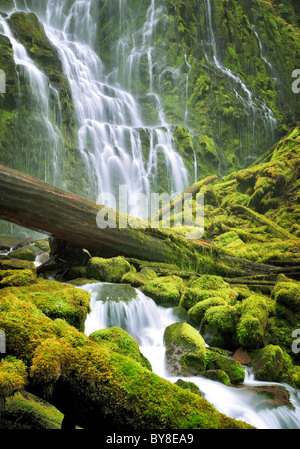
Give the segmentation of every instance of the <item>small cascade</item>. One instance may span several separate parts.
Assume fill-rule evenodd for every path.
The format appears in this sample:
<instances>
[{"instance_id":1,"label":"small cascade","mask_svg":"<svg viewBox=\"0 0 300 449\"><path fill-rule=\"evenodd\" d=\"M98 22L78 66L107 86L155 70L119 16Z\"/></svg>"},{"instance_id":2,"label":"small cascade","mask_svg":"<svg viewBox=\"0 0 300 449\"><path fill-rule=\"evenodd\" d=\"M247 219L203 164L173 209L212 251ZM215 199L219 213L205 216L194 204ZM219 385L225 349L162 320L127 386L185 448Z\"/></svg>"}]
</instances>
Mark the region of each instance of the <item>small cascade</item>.
<instances>
[{"instance_id":1,"label":"small cascade","mask_svg":"<svg viewBox=\"0 0 300 449\"><path fill-rule=\"evenodd\" d=\"M163 338L166 327L178 321L172 309L159 306L151 299L147 297L140 291L126 285L119 285L104 283L95 283L80 287L91 293L91 312L87 318L84 332L88 335L97 330L115 326L121 327L136 339L143 354L150 362L153 372L173 383L177 381L178 377L170 376L167 371L165 363L165 349ZM244 421L259 429L300 429L300 392L285 384L257 381L245 368L246 374L244 384L238 387L233 387L198 376L189 377L184 379L197 385L202 393L203 397L222 413L232 418ZM284 405L274 407L261 407L261 398L257 391L261 387L270 387L283 388L288 392L290 399L290 406ZM130 292L131 299L127 296Z\"/></svg>"}]
</instances>

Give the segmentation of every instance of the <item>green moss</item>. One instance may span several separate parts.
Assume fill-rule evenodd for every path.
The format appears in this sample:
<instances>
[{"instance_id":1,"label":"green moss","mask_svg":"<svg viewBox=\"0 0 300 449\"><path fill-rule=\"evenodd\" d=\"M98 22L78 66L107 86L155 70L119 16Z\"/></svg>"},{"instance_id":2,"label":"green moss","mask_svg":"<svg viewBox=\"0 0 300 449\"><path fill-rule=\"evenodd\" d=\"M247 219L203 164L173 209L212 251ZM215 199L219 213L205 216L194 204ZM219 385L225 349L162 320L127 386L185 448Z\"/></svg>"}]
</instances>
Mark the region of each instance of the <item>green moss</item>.
<instances>
[{"instance_id":1,"label":"green moss","mask_svg":"<svg viewBox=\"0 0 300 449\"><path fill-rule=\"evenodd\" d=\"M136 289L129 285L125 284L116 285L112 284L102 284L98 292L97 300L105 302L122 302L129 303L132 299L136 299L138 296Z\"/></svg>"},{"instance_id":2,"label":"green moss","mask_svg":"<svg viewBox=\"0 0 300 449\"><path fill-rule=\"evenodd\" d=\"M183 292L180 302L180 306L187 310L187 311L197 304L199 302L206 300L210 298L218 297L223 298L226 302L230 302L237 298L237 293L235 290L231 289L229 284L223 280L220 276L208 275L201 275L198 279L189 281L186 287Z\"/></svg>"},{"instance_id":3,"label":"green moss","mask_svg":"<svg viewBox=\"0 0 300 449\"><path fill-rule=\"evenodd\" d=\"M274 297L277 304L281 304L291 310L295 313L300 313L300 283L296 282L280 282L276 284L273 293Z\"/></svg>"},{"instance_id":4,"label":"green moss","mask_svg":"<svg viewBox=\"0 0 300 449\"><path fill-rule=\"evenodd\" d=\"M9 236L0 236L0 249L3 250L9 250L19 244L21 242L17 239Z\"/></svg>"},{"instance_id":5,"label":"green moss","mask_svg":"<svg viewBox=\"0 0 300 449\"><path fill-rule=\"evenodd\" d=\"M215 306L224 305L226 304L226 302L223 298L217 297L212 297L210 298L202 301L198 303L189 309L187 314L188 320L189 323L195 326L200 326L202 320L206 311L211 307Z\"/></svg>"},{"instance_id":6,"label":"green moss","mask_svg":"<svg viewBox=\"0 0 300 449\"><path fill-rule=\"evenodd\" d=\"M161 276L163 277L158 277L147 282L143 289L144 294L154 299L157 303L165 306L169 306L171 305L175 306L179 304L179 302L184 284L183 280L177 276Z\"/></svg>"},{"instance_id":7,"label":"green moss","mask_svg":"<svg viewBox=\"0 0 300 449\"><path fill-rule=\"evenodd\" d=\"M0 326L6 333L9 353L18 355L26 360L36 390L43 391L52 381L51 402L74 424L84 428L99 428L99 422L103 425L137 429L190 428L251 428L251 426L222 415L210 404L199 396L184 390L161 378L131 359L111 351L88 338L63 320L52 320L46 316L30 302L20 300L10 294L1 299Z\"/></svg>"},{"instance_id":8,"label":"green moss","mask_svg":"<svg viewBox=\"0 0 300 449\"><path fill-rule=\"evenodd\" d=\"M86 270L88 277L100 280L106 282L120 282L124 274L130 271L130 264L122 257L118 257L107 259L97 257L93 257L88 262Z\"/></svg>"},{"instance_id":9,"label":"green moss","mask_svg":"<svg viewBox=\"0 0 300 449\"><path fill-rule=\"evenodd\" d=\"M25 261L16 259L3 259L5 260L0 260L0 270L10 270L15 269L13 270L29 269L35 273L36 273L36 268L34 263L29 261Z\"/></svg>"},{"instance_id":10,"label":"green moss","mask_svg":"<svg viewBox=\"0 0 300 449\"><path fill-rule=\"evenodd\" d=\"M64 319L72 325L83 331L86 317L90 310L90 294L83 290L70 285L48 280L39 279L38 282L32 285L23 287L13 287L2 291L1 297L3 297L9 293L15 297L21 299L25 302L30 301L36 305L43 313L53 319L60 318Z\"/></svg>"},{"instance_id":11,"label":"green moss","mask_svg":"<svg viewBox=\"0 0 300 449\"><path fill-rule=\"evenodd\" d=\"M136 361L146 368L152 371L151 365L147 359L143 355L140 351L138 344L134 338L130 336L127 332L120 328L116 327L111 328L97 331L89 335L89 339L90 338L100 344L106 346L113 351L128 357Z\"/></svg>"},{"instance_id":12,"label":"green moss","mask_svg":"<svg viewBox=\"0 0 300 449\"><path fill-rule=\"evenodd\" d=\"M6 401L6 410L2 422L0 418L0 428L40 430L51 430L60 429L62 424L63 416L56 408L42 399L25 391L21 391Z\"/></svg>"},{"instance_id":13,"label":"green moss","mask_svg":"<svg viewBox=\"0 0 300 449\"><path fill-rule=\"evenodd\" d=\"M268 310L265 298L255 295L250 297L243 302L240 321L237 325L237 335L241 346L252 349L262 347L264 344L265 331L268 321Z\"/></svg>"},{"instance_id":14,"label":"green moss","mask_svg":"<svg viewBox=\"0 0 300 449\"><path fill-rule=\"evenodd\" d=\"M35 240L33 243L35 247L36 247L45 252L49 252L50 251L50 247L49 240L48 238L45 239Z\"/></svg>"},{"instance_id":15,"label":"green moss","mask_svg":"<svg viewBox=\"0 0 300 449\"><path fill-rule=\"evenodd\" d=\"M282 381L283 376L288 370L292 368L292 363L290 358L279 346L275 345L269 345L261 349L257 350L250 354L252 360L251 364L253 365L253 371L257 379L260 380L274 382L278 382Z\"/></svg>"},{"instance_id":16,"label":"green moss","mask_svg":"<svg viewBox=\"0 0 300 449\"><path fill-rule=\"evenodd\" d=\"M8 357L0 361L0 398L4 399L15 394L18 390L19 391L24 388L27 382L27 373L25 364L20 360L19 360L14 357Z\"/></svg>"},{"instance_id":17,"label":"green moss","mask_svg":"<svg viewBox=\"0 0 300 449\"><path fill-rule=\"evenodd\" d=\"M201 377L202 376L211 380L219 382L225 385L231 385L231 382L229 377L227 373L221 369L211 369L201 373Z\"/></svg>"},{"instance_id":18,"label":"green moss","mask_svg":"<svg viewBox=\"0 0 300 449\"><path fill-rule=\"evenodd\" d=\"M148 279L144 274L140 273L135 273L131 271L127 273L125 273L122 277L121 282L123 283L127 283L134 287L143 287L148 281Z\"/></svg>"},{"instance_id":19,"label":"green moss","mask_svg":"<svg viewBox=\"0 0 300 449\"><path fill-rule=\"evenodd\" d=\"M234 360L217 353L217 352L207 349L206 354L206 370L221 370L225 372L229 378L232 384L238 384L243 383L245 376L245 372L243 366L238 362Z\"/></svg>"},{"instance_id":20,"label":"green moss","mask_svg":"<svg viewBox=\"0 0 300 449\"><path fill-rule=\"evenodd\" d=\"M205 312L201 325L200 332L208 345L228 349L236 347L236 327L238 316L236 308L229 305L220 305L211 307Z\"/></svg>"},{"instance_id":21,"label":"green moss","mask_svg":"<svg viewBox=\"0 0 300 449\"><path fill-rule=\"evenodd\" d=\"M293 366L293 367L283 374L282 379L283 382L287 383L293 387L297 389L299 389L300 387L300 366Z\"/></svg>"},{"instance_id":22,"label":"green moss","mask_svg":"<svg viewBox=\"0 0 300 449\"><path fill-rule=\"evenodd\" d=\"M169 371L177 375L191 375L191 373L198 373L205 370L205 353L206 355L205 342L201 336L193 327L186 323L176 323L166 327L164 334L164 342L166 346L166 359Z\"/></svg>"},{"instance_id":23,"label":"green moss","mask_svg":"<svg viewBox=\"0 0 300 449\"><path fill-rule=\"evenodd\" d=\"M197 279L191 282L190 286L193 288L194 287L205 290L217 290L230 287L228 283L223 280L220 276L208 275L205 275L201 276Z\"/></svg>"},{"instance_id":24,"label":"green moss","mask_svg":"<svg viewBox=\"0 0 300 449\"><path fill-rule=\"evenodd\" d=\"M189 391L194 394L198 394L196 395L202 396L201 392L198 386L192 382L185 381L181 379L178 379L175 383L175 385L179 386L181 388Z\"/></svg>"},{"instance_id":25,"label":"green moss","mask_svg":"<svg viewBox=\"0 0 300 449\"><path fill-rule=\"evenodd\" d=\"M31 261L35 261L36 257L36 252L33 247L30 246L32 245L28 245L14 250L10 253L10 257L18 259Z\"/></svg>"},{"instance_id":26,"label":"green moss","mask_svg":"<svg viewBox=\"0 0 300 449\"><path fill-rule=\"evenodd\" d=\"M0 286L1 288L17 286L25 286L31 284L33 284L37 282L37 278L36 274L32 271L28 269L25 269L21 270L4 270L0 271Z\"/></svg>"}]
</instances>

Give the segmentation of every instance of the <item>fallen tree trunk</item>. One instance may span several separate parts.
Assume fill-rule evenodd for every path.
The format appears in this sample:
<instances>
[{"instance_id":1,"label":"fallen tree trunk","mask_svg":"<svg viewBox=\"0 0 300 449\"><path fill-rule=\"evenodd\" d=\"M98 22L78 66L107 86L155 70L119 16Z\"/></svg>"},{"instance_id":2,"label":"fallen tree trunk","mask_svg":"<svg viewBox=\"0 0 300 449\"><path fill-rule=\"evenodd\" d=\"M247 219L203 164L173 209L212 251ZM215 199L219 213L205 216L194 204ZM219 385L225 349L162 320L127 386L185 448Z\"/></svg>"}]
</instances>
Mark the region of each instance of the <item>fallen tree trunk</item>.
<instances>
[{"instance_id":1,"label":"fallen tree trunk","mask_svg":"<svg viewBox=\"0 0 300 449\"><path fill-rule=\"evenodd\" d=\"M222 276L236 276L250 275L256 272L267 273L270 267L262 265L256 266L242 259L231 258L219 252L211 246L204 245L200 242L187 239L168 229L155 229L147 227L147 223L130 218L130 222L134 224L134 229L130 226L124 227L124 217L114 211L118 225L122 222L123 226L100 228L97 224L97 215L108 209L89 200L9 168L0 165L0 218L37 231L47 233L59 241L68 242L76 248L85 248L94 256L111 257L119 255L145 260L175 264L182 269L202 273L218 274Z\"/></svg>"}]
</instances>

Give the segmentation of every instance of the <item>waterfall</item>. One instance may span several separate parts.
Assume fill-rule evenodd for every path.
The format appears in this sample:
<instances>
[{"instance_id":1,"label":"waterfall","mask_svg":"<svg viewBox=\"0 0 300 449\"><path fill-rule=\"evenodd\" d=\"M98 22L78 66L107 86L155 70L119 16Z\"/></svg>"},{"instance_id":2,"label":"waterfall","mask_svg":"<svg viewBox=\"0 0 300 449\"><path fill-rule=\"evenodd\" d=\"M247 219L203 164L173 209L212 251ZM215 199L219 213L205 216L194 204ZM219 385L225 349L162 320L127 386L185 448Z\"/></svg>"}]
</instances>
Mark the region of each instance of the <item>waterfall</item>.
<instances>
[{"instance_id":1,"label":"waterfall","mask_svg":"<svg viewBox=\"0 0 300 449\"><path fill-rule=\"evenodd\" d=\"M54 108L57 107L59 117L59 93L50 83L44 73L40 70L29 56L24 46L15 39L7 23L1 15L0 18L0 32L9 38L12 45L15 63L18 68L19 92L19 109L25 104L30 107L30 117L29 119L19 110L16 116L16 124L17 132L22 136L29 132L31 136L30 142L35 145L37 154L34 159L29 157L26 150L28 142L24 141L18 142L17 146L18 152L15 156L16 168L24 170L29 174L34 174L47 182L57 184L59 175L59 161L62 138L59 128L53 117L57 115Z\"/></svg>"},{"instance_id":2,"label":"waterfall","mask_svg":"<svg viewBox=\"0 0 300 449\"><path fill-rule=\"evenodd\" d=\"M25 1L16 1L13 11L22 10L36 13L43 25L48 39L57 50L63 66L64 73L69 82L71 90L78 123L78 143L88 182L87 195L96 202L100 194L109 193L118 198L119 187L125 185L128 193L128 198L144 194L149 198L151 190L159 193L166 192L171 194L183 191L189 185L188 173L179 154L175 151L172 130L165 119L159 96L152 90L150 81L150 94L156 98L159 122L150 126L144 123L137 99L122 85L123 81L120 74L112 81L106 72L106 68L95 50L97 23L94 16L92 0L74 0L68 3L63 0L48 0L45 5L30 5ZM53 160L48 160L47 169L55 173L52 180L47 176L39 176L62 187L58 175L60 168L59 160L62 143L54 120L45 115L45 127L51 142ZM136 52L147 53L149 62L149 77L152 78L153 63L151 59L151 40L160 12L152 1L145 18L145 23L141 31L143 43L142 48ZM38 70L25 54L18 54L19 43L13 38L6 24L5 33L14 43L14 51L16 62L30 67L29 75ZM49 83L39 70L44 86L31 85L34 95L43 103L47 96L46 88ZM122 19L127 2L119 1L120 21L120 32L122 32ZM128 213L139 217L141 212L134 204ZM49 157L45 148L42 157ZM133 65L138 62L132 57ZM131 64L129 72L134 68ZM121 35L120 42L125 37Z\"/></svg>"},{"instance_id":3,"label":"waterfall","mask_svg":"<svg viewBox=\"0 0 300 449\"><path fill-rule=\"evenodd\" d=\"M82 288L91 293L91 312L86 319L85 332L88 335L97 330L115 326L123 328L135 338L139 344L141 351L151 364L153 372L173 383L177 381L178 377L170 376L167 371L165 363L165 349L163 341L163 335L166 327L179 321L171 308L164 308L155 304L153 300L147 297L140 291L132 288L135 292L131 300L122 301L122 285L118 285L120 296L117 300L113 300L109 293L109 287L115 285L106 283L86 284ZM232 418L244 421L260 429L300 429L300 392L285 384L258 381L246 372L244 384L238 388L229 386L198 376L188 377L183 379L195 383L199 388L206 400L215 406L217 410ZM260 400L257 394L257 388L270 386L284 388L289 392L291 406L282 405L278 407L261 409L257 406ZM125 290L123 295L127 296L127 286L123 286Z\"/></svg>"},{"instance_id":4,"label":"waterfall","mask_svg":"<svg viewBox=\"0 0 300 449\"><path fill-rule=\"evenodd\" d=\"M228 68L223 65L218 54L218 48L215 34L213 26L213 14L211 4L211 0L204 0L205 6L206 30L206 38L202 47L206 60L214 67L216 71L221 73L228 82L236 97L243 109L245 115L248 119L247 131L248 135L247 144L248 150L255 152L252 154L254 157L257 146L257 138L258 130L262 121L266 145L271 146L274 142L276 138L276 131L277 121L271 109L266 104L265 100L256 97L238 75ZM269 63L263 55L261 43L258 38L260 47L260 56L268 66ZM254 27L253 32L258 36ZM250 152L247 156L251 156Z\"/></svg>"}]
</instances>

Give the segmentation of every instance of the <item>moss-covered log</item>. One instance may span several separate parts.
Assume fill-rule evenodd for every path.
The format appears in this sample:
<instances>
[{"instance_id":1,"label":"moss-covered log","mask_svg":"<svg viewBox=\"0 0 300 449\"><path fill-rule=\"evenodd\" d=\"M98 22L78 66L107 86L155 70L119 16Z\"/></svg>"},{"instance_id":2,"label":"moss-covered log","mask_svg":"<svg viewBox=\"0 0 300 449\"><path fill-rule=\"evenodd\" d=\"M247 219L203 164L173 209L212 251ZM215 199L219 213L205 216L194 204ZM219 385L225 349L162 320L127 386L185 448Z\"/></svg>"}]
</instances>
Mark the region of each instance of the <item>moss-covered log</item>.
<instances>
[{"instance_id":1,"label":"moss-covered log","mask_svg":"<svg viewBox=\"0 0 300 449\"><path fill-rule=\"evenodd\" d=\"M220 413L206 400L161 378L131 358L114 351L106 344L94 341L61 319L52 320L48 317L31 302L17 298L9 289L1 299L0 327L5 330L7 339L7 353L18 359L20 365L26 364L29 373L27 391L47 396L49 402L58 408L65 416L64 427L67 422L69 427L77 425L89 429L109 428L118 429L186 429L251 428L248 424L229 418ZM22 388L23 384L15 383L14 389ZM4 395L10 395L12 390L8 390Z\"/></svg>"},{"instance_id":2,"label":"moss-covered log","mask_svg":"<svg viewBox=\"0 0 300 449\"><path fill-rule=\"evenodd\" d=\"M148 227L148 223L123 215L111 210L116 219L115 226L99 227L97 223L98 214L107 211L106 206L99 205L89 200L4 166L0 165L0 218L34 230L46 232L59 240L67 241L79 248L84 248L91 251L95 255L110 257L121 255L152 261L168 263L176 263L178 267L201 273L212 273L227 276L241 276L259 271L267 274L269 267L257 264L248 264L246 260L228 257L199 241L187 239L183 236L177 235L173 230L160 228L156 229ZM124 218L130 224L124 227Z\"/></svg>"}]
</instances>

